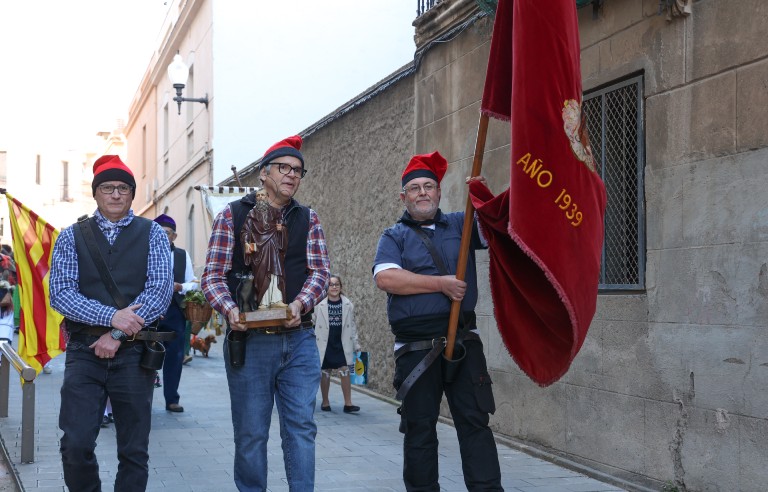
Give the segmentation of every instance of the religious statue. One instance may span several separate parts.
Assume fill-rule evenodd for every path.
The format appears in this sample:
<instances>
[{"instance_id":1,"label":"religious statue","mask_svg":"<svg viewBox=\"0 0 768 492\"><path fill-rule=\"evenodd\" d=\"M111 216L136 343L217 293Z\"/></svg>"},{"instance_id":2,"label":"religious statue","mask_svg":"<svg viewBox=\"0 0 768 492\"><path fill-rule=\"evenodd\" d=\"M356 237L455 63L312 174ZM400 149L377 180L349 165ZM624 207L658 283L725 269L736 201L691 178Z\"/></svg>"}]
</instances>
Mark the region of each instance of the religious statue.
<instances>
[{"instance_id":1,"label":"religious statue","mask_svg":"<svg viewBox=\"0 0 768 492\"><path fill-rule=\"evenodd\" d=\"M287 243L287 229L283 223L282 211L270 205L266 190L262 188L256 192L254 206L248 214L241 232L241 239L246 267L250 266L253 277L253 298L258 309L277 308L286 308L285 297L285 258Z\"/></svg>"}]
</instances>

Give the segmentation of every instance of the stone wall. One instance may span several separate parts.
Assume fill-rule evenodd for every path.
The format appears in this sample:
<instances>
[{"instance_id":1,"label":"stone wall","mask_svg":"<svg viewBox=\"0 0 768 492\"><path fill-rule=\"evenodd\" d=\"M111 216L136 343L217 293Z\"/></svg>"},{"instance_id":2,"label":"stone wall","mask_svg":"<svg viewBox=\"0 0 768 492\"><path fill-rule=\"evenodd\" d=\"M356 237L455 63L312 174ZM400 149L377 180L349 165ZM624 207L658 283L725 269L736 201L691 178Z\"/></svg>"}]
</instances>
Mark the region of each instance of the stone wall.
<instances>
[{"instance_id":1,"label":"stone wall","mask_svg":"<svg viewBox=\"0 0 768 492\"><path fill-rule=\"evenodd\" d=\"M768 459L766 396L768 385L768 345L763 335L766 325L766 263L768 223L764 198L768 177L768 126L764 111L768 90L768 43L762 33L768 5L760 0L732 1L702 0L694 4L692 16L668 21L658 13L658 1L607 1L601 18L594 22L589 15L580 15L585 91L641 70L645 81L646 292L635 295L601 295L590 336L560 392L570 396L566 418L558 427L565 436L562 449L580 459L597 461L615 474L634 473L663 482L669 480L689 490L764 490L767 476L759 465Z\"/></svg>"}]
</instances>

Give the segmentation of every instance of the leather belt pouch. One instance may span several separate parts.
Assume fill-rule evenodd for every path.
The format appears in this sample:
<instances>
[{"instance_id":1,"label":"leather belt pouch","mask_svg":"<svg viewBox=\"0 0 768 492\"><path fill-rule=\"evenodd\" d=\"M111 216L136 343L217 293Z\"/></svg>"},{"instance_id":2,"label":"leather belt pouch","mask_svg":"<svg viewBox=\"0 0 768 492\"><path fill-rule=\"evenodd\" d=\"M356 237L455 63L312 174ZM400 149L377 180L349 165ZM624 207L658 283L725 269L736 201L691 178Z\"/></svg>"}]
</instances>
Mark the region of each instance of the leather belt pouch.
<instances>
[{"instance_id":1,"label":"leather belt pouch","mask_svg":"<svg viewBox=\"0 0 768 492\"><path fill-rule=\"evenodd\" d=\"M454 345L454 350L452 359L448 360L443 350L442 355L442 368L443 381L446 383L453 383L456 379L459 368L466 355L466 349L461 341L456 341Z\"/></svg>"},{"instance_id":2,"label":"leather belt pouch","mask_svg":"<svg viewBox=\"0 0 768 492\"><path fill-rule=\"evenodd\" d=\"M465 332L462 332L457 335L454 347L453 357L450 360L445 357L445 351L442 355L443 359L442 369L443 377L443 381L447 383L451 383L455 381L460 366L466 355L466 348L463 342L469 340L480 341L480 337L476 333L469 331Z\"/></svg>"},{"instance_id":3,"label":"leather belt pouch","mask_svg":"<svg viewBox=\"0 0 768 492\"><path fill-rule=\"evenodd\" d=\"M149 370L154 370L156 371L161 369L163 365L165 354L165 346L157 341L145 341L144 344L145 345L140 364L141 367Z\"/></svg>"},{"instance_id":4,"label":"leather belt pouch","mask_svg":"<svg viewBox=\"0 0 768 492\"><path fill-rule=\"evenodd\" d=\"M231 366L237 368L243 367L245 363L245 356L246 342L250 333L231 330L226 334L227 350L227 355Z\"/></svg>"}]
</instances>

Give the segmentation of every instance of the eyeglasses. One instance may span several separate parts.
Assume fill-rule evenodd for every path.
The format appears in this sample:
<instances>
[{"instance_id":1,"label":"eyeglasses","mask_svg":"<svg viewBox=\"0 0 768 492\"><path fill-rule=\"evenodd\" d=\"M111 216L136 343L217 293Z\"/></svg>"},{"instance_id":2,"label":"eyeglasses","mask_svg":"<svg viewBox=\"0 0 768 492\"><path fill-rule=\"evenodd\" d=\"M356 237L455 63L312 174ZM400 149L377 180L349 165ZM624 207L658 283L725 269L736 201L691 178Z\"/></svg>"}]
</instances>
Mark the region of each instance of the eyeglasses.
<instances>
[{"instance_id":1,"label":"eyeglasses","mask_svg":"<svg viewBox=\"0 0 768 492\"><path fill-rule=\"evenodd\" d=\"M329 287L341 287L341 284L339 283L328 283Z\"/></svg>"},{"instance_id":2,"label":"eyeglasses","mask_svg":"<svg viewBox=\"0 0 768 492\"><path fill-rule=\"evenodd\" d=\"M104 184L97 186L100 192L106 195L111 195L116 189L120 195L126 195L130 193L133 189L133 187L126 185L113 185Z\"/></svg>"},{"instance_id":3,"label":"eyeglasses","mask_svg":"<svg viewBox=\"0 0 768 492\"><path fill-rule=\"evenodd\" d=\"M288 175L293 170L294 175L301 179L306 175L307 171L302 168L304 167L298 166L292 166L286 163L273 163L278 166L278 170L281 174Z\"/></svg>"},{"instance_id":4,"label":"eyeglasses","mask_svg":"<svg viewBox=\"0 0 768 492\"><path fill-rule=\"evenodd\" d=\"M422 185L417 184L413 184L402 188L404 192L412 196L420 195L422 188L425 194L432 193L439 187L433 183L429 182Z\"/></svg>"}]
</instances>

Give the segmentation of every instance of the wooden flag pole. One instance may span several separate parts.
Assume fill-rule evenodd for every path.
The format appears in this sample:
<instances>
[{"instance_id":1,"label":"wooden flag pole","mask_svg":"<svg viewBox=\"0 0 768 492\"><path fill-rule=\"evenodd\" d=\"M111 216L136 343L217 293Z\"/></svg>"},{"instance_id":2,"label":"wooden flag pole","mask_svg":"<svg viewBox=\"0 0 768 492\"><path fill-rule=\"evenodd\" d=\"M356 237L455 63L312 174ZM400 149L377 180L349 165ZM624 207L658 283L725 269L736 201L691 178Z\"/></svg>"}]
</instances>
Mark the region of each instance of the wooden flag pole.
<instances>
[{"instance_id":1,"label":"wooden flag pole","mask_svg":"<svg viewBox=\"0 0 768 492\"><path fill-rule=\"evenodd\" d=\"M474 207L468 192L458 261L456 271L456 278L464 281L469 253L470 242L473 228L474 216ZM481 114L478 130L471 177L479 176L481 171L488 126L489 118L486 114ZM446 340L445 357L452 361L456 334L461 305L461 301L453 301L451 307L448 329Z\"/></svg>"}]
</instances>

